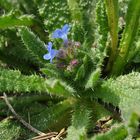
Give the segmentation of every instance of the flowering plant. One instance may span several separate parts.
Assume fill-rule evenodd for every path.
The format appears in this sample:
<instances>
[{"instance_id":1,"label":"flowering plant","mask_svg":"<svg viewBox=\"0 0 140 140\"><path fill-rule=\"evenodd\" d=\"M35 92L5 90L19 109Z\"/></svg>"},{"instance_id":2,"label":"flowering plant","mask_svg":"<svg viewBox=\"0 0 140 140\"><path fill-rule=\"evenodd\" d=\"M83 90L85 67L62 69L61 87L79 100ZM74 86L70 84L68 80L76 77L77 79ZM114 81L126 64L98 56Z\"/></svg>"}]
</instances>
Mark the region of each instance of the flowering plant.
<instances>
[{"instance_id":1,"label":"flowering plant","mask_svg":"<svg viewBox=\"0 0 140 140\"><path fill-rule=\"evenodd\" d=\"M0 0L0 13L1 15L0 20L0 83L0 140L13 140L18 139L22 140L29 139L55 139L78 140L109 140L139 139L140 135L139 129L140 119L140 35L140 4L139 0L125 0L125 2L121 0L70 0L66 1L54 0L26 0L18 1ZM36 137L35 135L41 135Z\"/></svg>"}]
</instances>

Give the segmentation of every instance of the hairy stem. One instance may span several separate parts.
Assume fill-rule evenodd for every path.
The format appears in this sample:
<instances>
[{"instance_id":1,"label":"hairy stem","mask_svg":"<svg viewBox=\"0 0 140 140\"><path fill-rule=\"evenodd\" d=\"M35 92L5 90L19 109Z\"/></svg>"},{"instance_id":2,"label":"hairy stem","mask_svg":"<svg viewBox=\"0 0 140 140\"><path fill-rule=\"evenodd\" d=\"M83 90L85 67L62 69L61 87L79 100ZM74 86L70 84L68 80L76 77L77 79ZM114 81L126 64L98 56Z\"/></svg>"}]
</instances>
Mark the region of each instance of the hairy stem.
<instances>
[{"instance_id":1,"label":"hairy stem","mask_svg":"<svg viewBox=\"0 0 140 140\"><path fill-rule=\"evenodd\" d=\"M113 62L115 58L118 44L118 0L105 0L106 9L108 18L108 22L111 38L111 50L109 60L107 66L106 71L109 71L111 68Z\"/></svg>"}]
</instances>

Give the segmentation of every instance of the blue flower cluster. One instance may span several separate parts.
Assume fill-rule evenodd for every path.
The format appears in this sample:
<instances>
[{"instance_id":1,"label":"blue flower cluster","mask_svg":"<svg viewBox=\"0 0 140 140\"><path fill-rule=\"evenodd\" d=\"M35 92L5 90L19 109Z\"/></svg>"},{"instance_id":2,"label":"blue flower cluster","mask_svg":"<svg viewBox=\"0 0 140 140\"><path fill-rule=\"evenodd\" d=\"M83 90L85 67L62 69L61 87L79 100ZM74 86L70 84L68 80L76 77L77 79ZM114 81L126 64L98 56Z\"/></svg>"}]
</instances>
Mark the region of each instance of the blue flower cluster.
<instances>
[{"instance_id":1,"label":"blue flower cluster","mask_svg":"<svg viewBox=\"0 0 140 140\"><path fill-rule=\"evenodd\" d=\"M64 45L65 46L67 46L68 42L68 37L67 36L70 29L70 26L67 24L66 24L61 28L63 29L57 29L53 32L52 37L53 38L59 38L63 39ZM42 57L46 60L50 60L50 63L52 63L53 58L57 55L59 51L54 49L52 49L53 44L51 43L53 42L49 42L48 45L44 46L47 48L48 51L49 52Z\"/></svg>"},{"instance_id":2,"label":"blue flower cluster","mask_svg":"<svg viewBox=\"0 0 140 140\"><path fill-rule=\"evenodd\" d=\"M52 37L53 38L59 38L63 39L64 43L67 43L68 41L68 37L67 36L70 29L70 26L67 24L66 24L61 28L63 29L56 29L53 34Z\"/></svg>"},{"instance_id":3,"label":"blue flower cluster","mask_svg":"<svg viewBox=\"0 0 140 140\"><path fill-rule=\"evenodd\" d=\"M52 49L52 44L53 46L52 42L49 42L48 45L44 46L47 48L48 51L49 52L42 57L46 60L50 60L50 63L52 63L53 58L58 54L58 50Z\"/></svg>"}]
</instances>

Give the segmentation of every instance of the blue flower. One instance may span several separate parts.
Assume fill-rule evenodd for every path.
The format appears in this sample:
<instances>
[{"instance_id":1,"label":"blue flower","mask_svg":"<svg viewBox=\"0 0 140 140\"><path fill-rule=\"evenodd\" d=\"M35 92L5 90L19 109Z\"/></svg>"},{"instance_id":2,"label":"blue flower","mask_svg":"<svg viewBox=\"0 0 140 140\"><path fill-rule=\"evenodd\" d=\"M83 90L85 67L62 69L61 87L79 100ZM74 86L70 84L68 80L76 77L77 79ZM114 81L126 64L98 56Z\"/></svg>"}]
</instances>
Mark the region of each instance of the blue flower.
<instances>
[{"instance_id":1,"label":"blue flower","mask_svg":"<svg viewBox=\"0 0 140 140\"><path fill-rule=\"evenodd\" d=\"M46 60L50 60L50 63L52 63L53 58L58 54L58 50L52 49L52 42L49 42L48 45L44 46L47 48L48 51L49 52L42 57Z\"/></svg>"},{"instance_id":2,"label":"blue flower","mask_svg":"<svg viewBox=\"0 0 140 140\"><path fill-rule=\"evenodd\" d=\"M61 28L63 29L56 29L53 33L52 38L59 38L63 39L65 45L66 44L68 43L68 37L67 36L70 29L70 26L67 24L66 24Z\"/></svg>"}]
</instances>

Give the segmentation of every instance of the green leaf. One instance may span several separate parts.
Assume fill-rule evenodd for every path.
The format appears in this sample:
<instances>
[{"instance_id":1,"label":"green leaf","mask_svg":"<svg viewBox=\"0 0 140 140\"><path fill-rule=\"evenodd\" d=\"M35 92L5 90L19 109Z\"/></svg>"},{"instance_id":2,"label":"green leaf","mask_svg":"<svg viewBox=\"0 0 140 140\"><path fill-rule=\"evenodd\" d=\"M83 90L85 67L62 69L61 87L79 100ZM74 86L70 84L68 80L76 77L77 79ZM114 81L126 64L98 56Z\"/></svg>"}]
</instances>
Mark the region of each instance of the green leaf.
<instances>
[{"instance_id":1,"label":"green leaf","mask_svg":"<svg viewBox=\"0 0 140 140\"><path fill-rule=\"evenodd\" d=\"M133 111L128 121L127 128L128 129L129 137L136 137L140 136L139 131L138 133L139 126L140 114L140 110L139 112L134 110Z\"/></svg>"},{"instance_id":2,"label":"green leaf","mask_svg":"<svg viewBox=\"0 0 140 140\"><path fill-rule=\"evenodd\" d=\"M99 47L102 52L106 46L106 41L107 43L109 29L108 24L108 20L105 7L105 3L101 0L98 0L100 1L96 4L96 22L98 26L97 25L97 30L96 39Z\"/></svg>"},{"instance_id":3,"label":"green leaf","mask_svg":"<svg viewBox=\"0 0 140 140\"><path fill-rule=\"evenodd\" d=\"M134 43L135 49L133 48L130 49L127 60L128 62L132 62L131 61L135 63L140 63L140 39ZM139 36L138 37L139 39Z\"/></svg>"},{"instance_id":4,"label":"green leaf","mask_svg":"<svg viewBox=\"0 0 140 140\"><path fill-rule=\"evenodd\" d=\"M77 81L83 79L85 75L85 67L83 63L78 70L77 72L74 80Z\"/></svg>"},{"instance_id":5,"label":"green leaf","mask_svg":"<svg viewBox=\"0 0 140 140\"><path fill-rule=\"evenodd\" d=\"M69 127L68 126L70 121L71 115L71 113L70 112L73 107L73 106L75 103L76 102L70 99L69 100L65 100L49 107L44 108L44 110L39 113L34 114L36 115L31 116L31 121L33 126L39 130L43 131L44 132L48 132L50 131L48 130L59 131L63 128ZM32 138L33 136L32 132L31 134L30 132L29 135L27 135L28 138Z\"/></svg>"},{"instance_id":6,"label":"green leaf","mask_svg":"<svg viewBox=\"0 0 140 140\"><path fill-rule=\"evenodd\" d=\"M19 33L23 42L26 47L28 51L33 52L31 53L35 56L33 57L37 57L40 61L44 62L43 59L43 55L45 54L45 50L44 43L31 31L27 28L22 27L24 28L19 29Z\"/></svg>"},{"instance_id":7,"label":"green leaf","mask_svg":"<svg viewBox=\"0 0 140 140\"><path fill-rule=\"evenodd\" d=\"M65 100L54 105L53 104L49 107L45 105L36 104L34 103L29 106L23 107L20 110L20 114L25 121L29 120L28 119L27 114L24 112L28 112L30 115L30 124L34 127L41 131L46 133L46 131L49 132L49 130L58 131L59 131L63 128L68 127L70 120L71 114L69 113L75 103L75 101L70 99L69 100ZM0 138L3 140L9 140L22 139L24 135L24 139L32 138L35 134L22 126L21 124L13 119L14 120L5 120L1 122L0 123ZM10 132L12 133L7 133Z\"/></svg>"},{"instance_id":8,"label":"green leaf","mask_svg":"<svg viewBox=\"0 0 140 140\"><path fill-rule=\"evenodd\" d=\"M78 33L79 38L80 37L82 38L78 40L79 41L82 43L84 42L85 45L82 46L86 48L88 47L89 48L91 47L93 43L95 38L94 39L95 34L94 36L95 30L94 31L95 27L95 22L94 18L95 14L96 1L94 0L75 0L78 2L79 8L81 12L82 17L82 21L79 23L82 25L83 31L83 35L82 34L82 30L77 33L75 31L75 37ZM83 41L82 39L84 36L84 39ZM80 35L81 33L81 37Z\"/></svg>"},{"instance_id":9,"label":"green leaf","mask_svg":"<svg viewBox=\"0 0 140 140\"><path fill-rule=\"evenodd\" d=\"M22 75L19 71L13 70L0 69L0 79L1 83L0 86L0 90L1 94L3 92L8 92L9 94L13 93L17 93L22 94L21 92L25 92L24 93L28 92L32 93L30 92L46 92L48 91L47 87L45 83L46 80L36 75L32 75L28 76Z\"/></svg>"},{"instance_id":10,"label":"green leaf","mask_svg":"<svg viewBox=\"0 0 140 140\"><path fill-rule=\"evenodd\" d=\"M82 14L79 7L78 2L75 0L67 0L68 4L70 10L72 15L72 19L75 21L78 21L80 23L82 20Z\"/></svg>"},{"instance_id":11,"label":"green leaf","mask_svg":"<svg viewBox=\"0 0 140 140\"><path fill-rule=\"evenodd\" d=\"M92 113L90 119L91 117L90 122L89 131L93 131L94 127L95 129L96 130L97 123L98 121L104 119L102 118L107 118L114 115L113 114L113 113L105 108L105 106L100 104L101 103L99 103L95 101L90 101L86 102L86 105L90 106L91 110L92 108ZM109 126L111 126L113 122L111 119ZM82 101L83 103L83 100Z\"/></svg>"},{"instance_id":12,"label":"green leaf","mask_svg":"<svg viewBox=\"0 0 140 140\"><path fill-rule=\"evenodd\" d=\"M101 72L101 69L97 68L99 69L97 69L91 73L91 74L85 86L86 89L91 88L91 89L95 87L97 84L97 83L99 80Z\"/></svg>"},{"instance_id":13,"label":"green leaf","mask_svg":"<svg viewBox=\"0 0 140 140\"><path fill-rule=\"evenodd\" d=\"M108 23L110 31L111 39L111 51L108 64L107 67L107 71L109 71L115 58L117 49L118 41L118 25L119 13L118 8L119 10L118 6L119 8L118 4L118 0L105 0L106 12L107 10Z\"/></svg>"},{"instance_id":14,"label":"green leaf","mask_svg":"<svg viewBox=\"0 0 140 140\"><path fill-rule=\"evenodd\" d=\"M123 34L120 44L119 49L119 53L117 57L115 62L114 63L113 68L111 74L113 75L117 75L121 74L124 68L124 67L127 63L128 55L129 50L130 52L131 47L133 47L132 42L133 44L136 34L137 34L140 22L139 17L140 19L140 4L139 0L131 0L129 3L129 4L126 17L126 24Z\"/></svg>"},{"instance_id":15,"label":"green leaf","mask_svg":"<svg viewBox=\"0 0 140 140\"><path fill-rule=\"evenodd\" d=\"M72 117L72 125L69 127L67 131L68 133L66 140L85 140L86 138L86 134L87 128L89 124L89 122L91 111L83 105L79 106L80 105L76 106L75 111L74 109L74 113Z\"/></svg>"},{"instance_id":16,"label":"green leaf","mask_svg":"<svg viewBox=\"0 0 140 140\"><path fill-rule=\"evenodd\" d=\"M109 27L112 41L112 47L114 50L117 46L118 42L118 17L119 19L118 12L118 0L105 0L105 4L107 12L108 20Z\"/></svg>"},{"instance_id":17,"label":"green leaf","mask_svg":"<svg viewBox=\"0 0 140 140\"><path fill-rule=\"evenodd\" d=\"M54 94L58 96L69 97L71 97L75 95L76 97L76 91L70 86L66 83L58 79L48 79L47 81L46 79L46 84L48 91L49 92Z\"/></svg>"},{"instance_id":18,"label":"green leaf","mask_svg":"<svg viewBox=\"0 0 140 140\"><path fill-rule=\"evenodd\" d=\"M19 70L24 73L28 74L34 71L36 70L32 68L34 67L31 67L27 61L22 61L18 59L18 57L11 55L8 53L10 50L9 48L9 51L6 51L6 49L5 49L1 51L0 49L0 59L4 65L5 66L9 66L11 68ZM20 61L20 65L19 63Z\"/></svg>"},{"instance_id":19,"label":"green leaf","mask_svg":"<svg viewBox=\"0 0 140 140\"><path fill-rule=\"evenodd\" d=\"M34 96L30 96L16 97L8 97L8 99L13 107L16 111L21 111L21 108L26 108L26 107L28 108L32 103L46 101L48 102L52 100L52 96L48 95L35 95L37 96L32 95ZM8 110L7 112L7 106L4 101L3 99L0 103L0 110L1 110L0 114L1 116L5 116L10 113L11 114ZM53 102L57 102L60 101L60 98L53 97Z\"/></svg>"},{"instance_id":20,"label":"green leaf","mask_svg":"<svg viewBox=\"0 0 140 140\"><path fill-rule=\"evenodd\" d=\"M67 2L67 0L60 0L62 1L58 0L45 0L42 4L39 9L40 14L44 20L45 21L44 23L46 28L49 33L51 33L58 28L61 28L63 25L67 23L71 23L71 18L69 8ZM53 24L56 23L58 24Z\"/></svg>"},{"instance_id":21,"label":"green leaf","mask_svg":"<svg viewBox=\"0 0 140 140\"><path fill-rule=\"evenodd\" d=\"M111 127L113 128L109 131L103 134L99 134L95 136L92 138L90 139L93 140L124 140L125 139L127 135L127 131L123 125L115 125Z\"/></svg>"},{"instance_id":22,"label":"green leaf","mask_svg":"<svg viewBox=\"0 0 140 140\"><path fill-rule=\"evenodd\" d=\"M110 103L114 105L114 106L118 106L121 111L123 119L128 120L128 119L131 114L133 110L139 110L140 106L140 95L139 97L140 89L140 73L134 72L127 75L121 76L115 79L108 79L106 82L105 80L99 89L99 86L96 92L95 97L101 98L104 102Z\"/></svg>"},{"instance_id":23,"label":"green leaf","mask_svg":"<svg viewBox=\"0 0 140 140\"><path fill-rule=\"evenodd\" d=\"M0 0L0 4L1 8L5 9L7 11L11 10L13 5L11 4L13 3L9 2L9 0Z\"/></svg>"},{"instance_id":24,"label":"green leaf","mask_svg":"<svg viewBox=\"0 0 140 140\"><path fill-rule=\"evenodd\" d=\"M9 119L6 119L0 122L0 139L3 140L11 140L19 138L22 131L21 126L17 125L17 123L13 122Z\"/></svg>"},{"instance_id":25,"label":"green leaf","mask_svg":"<svg viewBox=\"0 0 140 140\"><path fill-rule=\"evenodd\" d=\"M13 27L26 26L30 26L34 24L34 20L33 16L28 15L24 15L19 17L15 17L15 15L10 14L8 15L4 15L0 17L0 29L10 28Z\"/></svg>"},{"instance_id":26,"label":"green leaf","mask_svg":"<svg viewBox=\"0 0 140 140\"><path fill-rule=\"evenodd\" d=\"M0 81L1 79L0 90L2 92L12 92L16 93L25 92L23 93L30 92L28 93L36 92L40 92L38 93L45 92L49 92L50 94L54 94L58 96L62 96L67 97L74 96L75 92L75 90L64 82L60 81L62 80L54 79L45 79L36 75L25 76L20 73L19 71L7 70L1 69L0 74Z\"/></svg>"},{"instance_id":27,"label":"green leaf","mask_svg":"<svg viewBox=\"0 0 140 140\"><path fill-rule=\"evenodd\" d=\"M57 78L61 78L60 70L56 68L56 66L52 64L48 63L44 66L46 67L44 68L39 69L47 76L50 78L54 77Z\"/></svg>"}]
</instances>

